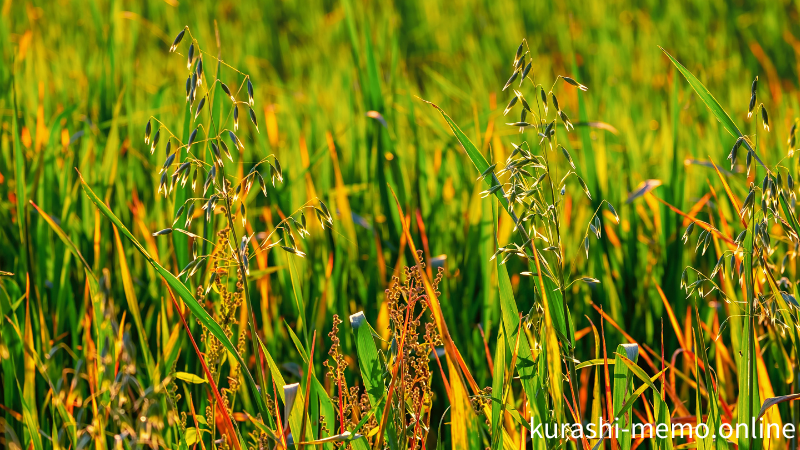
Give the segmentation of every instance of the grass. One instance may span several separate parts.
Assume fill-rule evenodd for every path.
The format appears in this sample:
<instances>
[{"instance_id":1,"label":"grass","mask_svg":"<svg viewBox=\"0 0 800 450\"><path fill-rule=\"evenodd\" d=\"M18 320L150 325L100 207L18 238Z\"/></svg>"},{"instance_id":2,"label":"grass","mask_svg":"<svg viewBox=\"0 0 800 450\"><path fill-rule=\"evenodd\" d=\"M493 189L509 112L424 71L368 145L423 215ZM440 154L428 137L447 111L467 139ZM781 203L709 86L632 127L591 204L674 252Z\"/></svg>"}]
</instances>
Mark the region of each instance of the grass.
<instances>
[{"instance_id":1,"label":"grass","mask_svg":"<svg viewBox=\"0 0 800 450\"><path fill-rule=\"evenodd\" d=\"M797 7L787 0L743 6L714 2L444 2L311 1L262 6L259 2L7 3L0 9L0 240L0 397L3 444L10 448L269 448L290 446L310 448L593 448L599 440L540 438L525 443L531 424L593 423L619 416L632 423L704 425L713 430L763 417L766 425L798 424L796 249L799 231L791 182L799 178L789 135L799 115ZM233 182L225 192L218 177L211 191L221 194L214 220L207 223L198 201L190 230L201 239L180 233L152 236L168 227L185 228L190 182L165 197L159 190L167 128L153 154L141 138L149 120L154 138L158 118L171 130L175 161L211 168L211 142L225 142L233 155L219 171ZM601 442L603 448L790 448L797 439L644 439L635 432ZM205 80L192 107L184 101L189 43L203 49ZM521 40L531 80L502 91ZM231 88L239 104L238 150L222 129L233 127L231 100L221 93L217 78ZM252 235L255 243L285 239L268 251L237 258L241 237ZM526 99L531 127L519 135L520 99L504 118L514 88ZM255 180L246 201L226 195L245 179ZM201 256L194 276L179 276L193 259L194 241ZM513 191L533 191L526 205L507 201ZM567 130L549 95L551 88L573 128ZM248 80L253 83L256 126L249 117ZM536 134L554 119L556 132L542 143ZM189 28L175 54L167 51L184 25ZM752 79L758 76L756 101L748 118ZM195 108L206 91L209 95L197 121ZM198 128L192 150L180 145ZM549 96L546 117L538 83ZM558 75L589 86L585 93ZM259 165L264 192L250 168ZM232 276L208 280L225 267ZM737 145L734 168L725 160ZM769 131L762 125L762 110L768 111Z\"/></svg>"}]
</instances>

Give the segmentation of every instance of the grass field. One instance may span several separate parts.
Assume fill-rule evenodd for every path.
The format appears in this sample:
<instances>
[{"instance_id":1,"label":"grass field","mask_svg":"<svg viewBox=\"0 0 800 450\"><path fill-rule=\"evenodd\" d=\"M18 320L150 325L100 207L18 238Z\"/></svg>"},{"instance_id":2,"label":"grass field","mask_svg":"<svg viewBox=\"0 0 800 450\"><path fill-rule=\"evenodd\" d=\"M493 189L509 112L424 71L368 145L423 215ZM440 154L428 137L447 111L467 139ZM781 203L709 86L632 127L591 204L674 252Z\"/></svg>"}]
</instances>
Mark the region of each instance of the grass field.
<instances>
[{"instance_id":1,"label":"grass field","mask_svg":"<svg viewBox=\"0 0 800 450\"><path fill-rule=\"evenodd\" d=\"M800 111L800 3L791 1L679 1L517 2L498 0L368 2L359 0L64 2L2 2L0 13L0 420L5 448L358 448L623 449L641 448L756 449L799 448L791 436L673 437L624 432L612 438L531 436L536 424L592 423L685 424L694 431L763 422L765 428L800 424L797 285L800 224L795 215L795 127Z\"/></svg>"}]
</instances>

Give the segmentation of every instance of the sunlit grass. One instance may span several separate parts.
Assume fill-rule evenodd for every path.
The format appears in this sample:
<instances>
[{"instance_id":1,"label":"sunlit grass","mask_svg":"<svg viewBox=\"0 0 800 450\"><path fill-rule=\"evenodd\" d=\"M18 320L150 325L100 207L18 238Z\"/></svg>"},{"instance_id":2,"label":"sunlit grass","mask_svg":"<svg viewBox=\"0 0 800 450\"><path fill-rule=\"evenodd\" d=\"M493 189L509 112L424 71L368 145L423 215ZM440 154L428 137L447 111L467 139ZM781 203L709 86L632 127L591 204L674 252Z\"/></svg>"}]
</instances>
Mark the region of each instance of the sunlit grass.
<instances>
[{"instance_id":1,"label":"sunlit grass","mask_svg":"<svg viewBox=\"0 0 800 450\"><path fill-rule=\"evenodd\" d=\"M351 446L521 448L529 421L588 422L626 412L630 422L734 424L759 415L764 400L798 393L794 193L797 165L791 153L797 105L797 7L781 0L745 6L708 2L402 2L314 1L299 2L181 2L28 4L9 1L0 11L0 157L0 364L3 443L10 448L215 447L276 446L351 433L364 434ZM282 248L250 254L244 303L220 327L223 305L205 267L187 281L176 278L192 259L190 239L179 233L152 236L171 226L185 198L159 193L166 135L163 129L155 152L141 139L148 119L162 120L182 143L211 112L234 122L228 103L209 97L195 123L199 97L187 114L184 89L189 35L174 54L167 50L185 25L203 46L205 74L220 77L242 103L236 135L245 147L240 151L224 136L233 155L223 168L232 181L254 177L249 169L270 155L278 158L284 183L271 183L269 167L233 217L237 240L285 237L282 229L306 205L308 236ZM523 139L555 165L544 198L558 215L558 241L537 239L533 249L500 202L512 184L501 170ZM516 88L529 105L528 124L545 106L533 83L502 89L513 70L514 52L524 37L531 78L544 87L551 120L555 114L550 85L574 130L559 117L551 151L534 126L519 135L521 100L503 117ZM417 292L411 305L422 321L409 333L390 292L412 279ZM767 423L799 423L800 402L783 401L765 412ZM541 253L556 275L552 287L542 269L520 257L493 254L511 247ZM688 443L623 437L604 448L667 448ZM325 376L334 318L339 318L336 376ZM204 219L199 202L191 229L199 235ZM752 215L739 218L753 182ZM757 98L748 119L752 80L758 75ZM533 448L558 448L558 441L533 439ZM571 169L581 177L567 180L563 196L558 181ZM710 104L692 78L708 89L718 105ZM722 443L699 440L696 448L721 448ZM425 371L420 367L430 346L436 349ZM246 83L254 89L251 122ZM683 75L658 46L683 64ZM767 250L763 259L746 256L760 247ZM586 93L557 75L588 85ZM754 233L765 212L772 220ZM567 449L596 443L577 439ZM767 444L738 441L741 449ZM737 142L735 165L726 159ZM790 446L773 439L770 449Z\"/></svg>"}]
</instances>

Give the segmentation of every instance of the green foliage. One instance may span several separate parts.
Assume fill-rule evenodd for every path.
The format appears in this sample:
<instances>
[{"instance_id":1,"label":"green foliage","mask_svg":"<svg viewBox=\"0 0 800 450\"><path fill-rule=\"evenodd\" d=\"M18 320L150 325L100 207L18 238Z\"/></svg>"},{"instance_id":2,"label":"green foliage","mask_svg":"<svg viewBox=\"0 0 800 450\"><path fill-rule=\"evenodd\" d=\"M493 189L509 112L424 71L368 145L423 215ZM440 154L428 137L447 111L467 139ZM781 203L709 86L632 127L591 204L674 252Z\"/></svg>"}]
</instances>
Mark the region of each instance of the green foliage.
<instances>
[{"instance_id":1,"label":"green foliage","mask_svg":"<svg viewBox=\"0 0 800 450\"><path fill-rule=\"evenodd\" d=\"M295 443L295 447L407 448L464 446L516 449L533 424L560 424L625 416L620 421L705 424L711 429L761 418L770 423L799 423L797 249L800 230L790 178L798 179L794 125L799 114L797 6L789 0L749 2L518 2L500 0L369 2L357 0L174 2L98 2L5 2L0 11L0 388L0 444L10 448L192 448L245 448ZM141 134L150 117L174 125L173 143L184 142L201 123L201 142L180 150L172 164L214 165L209 141L231 125L234 104L212 91L200 116L184 92L188 45L200 41L208 84L224 81L239 102L241 150L236 148L222 178L241 181L258 162L281 160L283 183L265 183L205 222L198 206L193 228L159 238L153 232L185 225L196 190L180 186L167 198L158 193L166 133L152 155ZM218 288L237 284L208 280L247 269L210 256L193 277L177 276L195 256L214 254L220 225L231 225L232 247L244 236L279 246L250 254L240 305L227 310ZM521 143L548 161L540 201L559 221L549 228L521 202L509 201L508 159ZM410 342L391 314L409 305L389 302L390 290L415 275L436 284L441 323L418 291L419 339ZM558 118L551 139L539 140L546 126L541 84L552 89L568 119ZM796 442L699 439L696 448L788 448ZM535 449L591 448L595 440L533 439ZM502 90L512 72L511 57L524 37L524 62L532 71ZM341 364L334 378L324 374L333 337ZM688 444L680 439L647 439L639 448L670 448ZM635 448L638 439L626 434L603 448ZM515 125L524 101L530 108L522 135ZM731 168L722 163L736 142L742 154ZM359 327L333 322L358 313L365 319ZM178 30L190 28L174 53L167 52ZM418 275L411 247L420 248L425 267ZM649 179L650 193L628 197ZM751 216L739 212L752 191Z\"/></svg>"}]
</instances>

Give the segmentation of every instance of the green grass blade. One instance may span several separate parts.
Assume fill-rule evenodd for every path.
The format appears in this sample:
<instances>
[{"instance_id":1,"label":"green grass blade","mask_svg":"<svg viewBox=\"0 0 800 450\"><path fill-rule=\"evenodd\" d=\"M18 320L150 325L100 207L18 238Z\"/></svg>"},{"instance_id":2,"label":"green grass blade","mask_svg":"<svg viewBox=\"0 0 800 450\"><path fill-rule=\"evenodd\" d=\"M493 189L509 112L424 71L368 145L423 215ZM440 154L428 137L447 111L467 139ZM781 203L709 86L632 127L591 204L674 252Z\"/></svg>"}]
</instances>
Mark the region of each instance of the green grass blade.
<instances>
[{"instance_id":1,"label":"green grass blade","mask_svg":"<svg viewBox=\"0 0 800 450\"><path fill-rule=\"evenodd\" d=\"M30 199L30 204L35 208L40 215L48 224L56 234L73 254L77 258L80 260L86 270L87 274L96 280L97 278L92 271L91 267L85 259L77 247L74 243L59 225L55 223L51 216L40 208Z\"/></svg>"},{"instance_id":2,"label":"green grass blade","mask_svg":"<svg viewBox=\"0 0 800 450\"><path fill-rule=\"evenodd\" d=\"M365 389L368 394L372 406L376 411L375 418L381 418L387 405L379 403L386 389L378 353L370 327L362 311L350 316L350 322L355 340L359 366ZM393 411L390 411L386 426L386 440L392 448L397 448L397 436L394 428Z\"/></svg>"},{"instance_id":3,"label":"green grass blade","mask_svg":"<svg viewBox=\"0 0 800 450\"><path fill-rule=\"evenodd\" d=\"M617 436L618 443L622 450L630 450L631 446L631 431L630 433L631 416L622 411L622 406L624 405L633 389L633 383L631 374L627 366L621 363L621 359L618 355L615 359L613 393L613 404L615 408L615 417L620 417L620 431ZM638 360L639 349L637 344L620 344L617 349L617 354L626 354L628 358L634 362Z\"/></svg>"},{"instance_id":4,"label":"green grass blade","mask_svg":"<svg viewBox=\"0 0 800 450\"><path fill-rule=\"evenodd\" d=\"M12 102L12 131L15 178L16 188L16 198L17 222L20 241L20 248L19 255L21 263L17 272L21 274L24 281L24 275L22 275L28 269L27 236L27 223L25 213L25 202L27 198L26 188L25 161L24 151L19 137L20 133L17 115L18 115L18 109L16 93L16 87L12 76L11 90Z\"/></svg>"},{"instance_id":5,"label":"green grass blade","mask_svg":"<svg viewBox=\"0 0 800 450\"><path fill-rule=\"evenodd\" d=\"M156 381L159 379L155 369L155 363L150 352L145 327L142 318L139 304L133 282L129 266L125 258L125 254L123 245L116 227L114 227L114 240L117 250L120 268L120 273L123 283L123 290L127 301L128 307L134 320L147 370L151 380Z\"/></svg>"},{"instance_id":6,"label":"green grass blade","mask_svg":"<svg viewBox=\"0 0 800 450\"><path fill-rule=\"evenodd\" d=\"M663 48L659 47L668 57L689 83L701 99L706 105L712 113L729 133L737 138L742 136L741 132L734 122L704 85L687 69Z\"/></svg>"},{"instance_id":7,"label":"green grass blade","mask_svg":"<svg viewBox=\"0 0 800 450\"><path fill-rule=\"evenodd\" d=\"M500 450L503 441L502 437L503 423L502 419L505 408L505 359L506 353L505 336L501 327L498 332L497 343L493 362L494 368L492 379L492 434L492 450Z\"/></svg>"}]
</instances>

